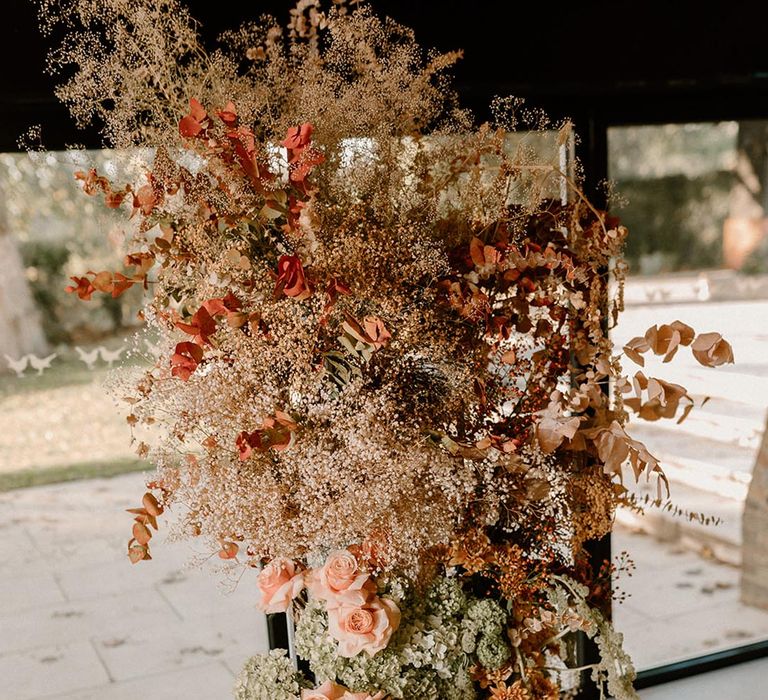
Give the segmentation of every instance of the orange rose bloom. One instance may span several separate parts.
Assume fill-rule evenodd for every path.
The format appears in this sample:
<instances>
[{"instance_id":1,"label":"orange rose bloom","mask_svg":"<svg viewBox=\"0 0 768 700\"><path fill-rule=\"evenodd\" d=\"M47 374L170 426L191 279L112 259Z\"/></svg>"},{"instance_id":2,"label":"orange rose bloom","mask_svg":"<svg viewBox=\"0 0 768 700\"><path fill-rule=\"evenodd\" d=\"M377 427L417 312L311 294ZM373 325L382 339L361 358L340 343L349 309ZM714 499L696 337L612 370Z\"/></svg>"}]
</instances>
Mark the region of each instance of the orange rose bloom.
<instances>
[{"instance_id":1,"label":"orange rose bloom","mask_svg":"<svg viewBox=\"0 0 768 700\"><path fill-rule=\"evenodd\" d=\"M400 626L400 611L396 604L388 599L375 597L370 601L360 606L341 605L328 610L329 622L329 631L332 637L339 642L338 651L340 656L351 658L363 651L372 656L386 647L394 631Z\"/></svg>"},{"instance_id":2,"label":"orange rose bloom","mask_svg":"<svg viewBox=\"0 0 768 700\"><path fill-rule=\"evenodd\" d=\"M299 569L294 562L289 559L279 558L271 561L259 574L257 585L260 593L257 607L265 613L273 613L286 612L293 599L297 597L304 587L304 571Z\"/></svg>"}]
</instances>

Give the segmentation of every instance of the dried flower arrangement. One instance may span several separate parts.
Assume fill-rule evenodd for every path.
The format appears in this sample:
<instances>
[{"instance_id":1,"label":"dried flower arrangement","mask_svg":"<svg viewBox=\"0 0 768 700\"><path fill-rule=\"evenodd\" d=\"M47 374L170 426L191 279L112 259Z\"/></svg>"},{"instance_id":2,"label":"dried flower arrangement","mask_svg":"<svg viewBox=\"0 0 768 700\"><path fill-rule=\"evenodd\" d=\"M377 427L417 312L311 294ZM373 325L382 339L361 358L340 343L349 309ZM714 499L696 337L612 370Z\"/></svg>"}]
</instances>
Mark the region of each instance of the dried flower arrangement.
<instances>
[{"instance_id":1,"label":"dried flower arrangement","mask_svg":"<svg viewBox=\"0 0 768 700\"><path fill-rule=\"evenodd\" d=\"M476 126L473 115L459 107L446 72L461 54L424 54L409 29L377 17L366 4L300 0L286 28L267 18L225 34L217 52L204 51L187 11L175 0L42 0L44 24L69 29L53 66L76 65L58 93L81 122L99 121L111 146L153 148L154 160L144 182L119 187L94 170L78 173L85 191L129 212L135 225L124 272L87 272L67 289L87 301L96 291L117 296L135 284L151 290L142 316L161 338L162 358L138 379L129 398L131 425L152 426L153 438L136 446L158 469L136 517L128 552L133 562L149 559L151 534L163 509L179 505L181 534L203 538L230 566L254 570L261 610L294 616L297 649L313 675L299 672L281 650L249 660L236 684L237 699L558 699L569 685L573 632L595 638L603 659L589 669L598 685L614 698L634 698L632 665L600 607L607 590L584 556L584 542L610 532L615 506L635 502L624 481L645 475L666 486L659 462L624 430L628 409L649 420L685 418L693 403L684 388L638 372L629 381L608 335L621 307L623 226L585 199L576 176L544 158L516 130L550 131L564 148L570 137L569 124L554 125L509 98L494 101L494 123ZM641 365L646 351L670 359L684 345L707 367L733 361L727 341L677 322L654 327L624 348L624 356Z\"/></svg>"}]
</instances>

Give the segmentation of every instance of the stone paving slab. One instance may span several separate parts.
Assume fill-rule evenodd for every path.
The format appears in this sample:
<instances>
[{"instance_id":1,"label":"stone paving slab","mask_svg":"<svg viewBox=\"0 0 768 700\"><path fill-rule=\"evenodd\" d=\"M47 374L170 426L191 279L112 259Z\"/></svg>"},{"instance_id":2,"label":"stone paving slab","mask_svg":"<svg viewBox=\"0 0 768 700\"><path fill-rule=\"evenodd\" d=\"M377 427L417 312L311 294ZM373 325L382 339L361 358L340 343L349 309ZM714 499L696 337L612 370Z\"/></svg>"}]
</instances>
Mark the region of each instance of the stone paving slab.
<instances>
[{"instance_id":1,"label":"stone paving slab","mask_svg":"<svg viewBox=\"0 0 768 700\"><path fill-rule=\"evenodd\" d=\"M768 658L735 665L712 672L696 675L691 677L642 690L638 693L643 700L765 700L766 696L765 680L768 675Z\"/></svg>"},{"instance_id":2,"label":"stone paving slab","mask_svg":"<svg viewBox=\"0 0 768 700\"><path fill-rule=\"evenodd\" d=\"M53 574L49 572L42 572L27 576L22 568L17 576L6 577L0 578L0 617L29 610L33 611L41 606L65 603L67 599Z\"/></svg>"},{"instance_id":3,"label":"stone paving slab","mask_svg":"<svg viewBox=\"0 0 768 700\"><path fill-rule=\"evenodd\" d=\"M2 693L9 693L2 696L10 700L34 700L48 694L54 689L60 694L90 686L102 686L110 682L109 677L90 641L72 641L68 643L39 647L32 650L13 652L0 655L0 678L2 678Z\"/></svg>"},{"instance_id":4,"label":"stone paving slab","mask_svg":"<svg viewBox=\"0 0 768 700\"><path fill-rule=\"evenodd\" d=\"M231 697L231 688L233 684L232 674L223 663L216 662L134 679L130 681L113 683L107 686L102 685L72 693L42 696L34 700L217 700Z\"/></svg>"},{"instance_id":5,"label":"stone paving slab","mask_svg":"<svg viewBox=\"0 0 768 700\"><path fill-rule=\"evenodd\" d=\"M630 594L625 603L614 605L614 621L618 630L624 634L625 644L637 667L642 669L768 638L768 611L744 605L740 601L740 568L698 554L673 543L659 541L646 534L618 525L614 531L613 540L615 551L626 550L638 566L631 578L619 579L619 589Z\"/></svg>"},{"instance_id":6,"label":"stone paving slab","mask_svg":"<svg viewBox=\"0 0 768 700\"><path fill-rule=\"evenodd\" d=\"M116 635L127 635L147 626L160 624L169 625L179 620L176 614L158 593L145 591L139 596L131 594L70 602L40 607L34 610L14 612L0 617L0 654L31 649L53 643L66 645L69 641L89 639L103 630Z\"/></svg>"},{"instance_id":7,"label":"stone paving slab","mask_svg":"<svg viewBox=\"0 0 768 700\"><path fill-rule=\"evenodd\" d=\"M238 569L226 575L209 564L201 567L193 563L206 558L202 543L164 543L167 521L164 515L154 543L153 560L132 566L124 554L132 518L123 510L136 504L144 491L142 475L133 474L109 479L78 482L0 493L0 698L11 700L118 700L140 698L148 700L223 700L230 697L234 675L249 656L267 648L264 617L255 610L255 571Z\"/></svg>"},{"instance_id":8,"label":"stone paving slab","mask_svg":"<svg viewBox=\"0 0 768 700\"><path fill-rule=\"evenodd\" d=\"M262 644L257 636L257 626L253 620L244 620L241 612L237 611L214 618L199 618L183 620L173 624L146 626L124 634L111 632L95 636L93 642L113 681L131 680L136 677L138 668L144 674L151 675L178 669L198 666L205 662L222 659L227 655L238 655L241 665L247 657L261 650Z\"/></svg>"}]
</instances>

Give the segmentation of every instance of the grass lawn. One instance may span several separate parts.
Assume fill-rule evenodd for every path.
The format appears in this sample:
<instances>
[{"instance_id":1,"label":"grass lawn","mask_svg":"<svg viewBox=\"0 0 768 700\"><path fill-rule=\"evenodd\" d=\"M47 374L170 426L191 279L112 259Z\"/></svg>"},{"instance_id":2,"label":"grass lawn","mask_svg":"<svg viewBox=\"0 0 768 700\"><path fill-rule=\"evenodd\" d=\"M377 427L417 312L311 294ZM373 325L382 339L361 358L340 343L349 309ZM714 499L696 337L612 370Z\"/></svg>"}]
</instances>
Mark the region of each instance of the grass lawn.
<instances>
[{"instance_id":1,"label":"grass lawn","mask_svg":"<svg viewBox=\"0 0 768 700\"><path fill-rule=\"evenodd\" d=\"M128 458L115 460L111 462L97 461L83 462L40 468L31 468L15 471L0 473L0 492L16 489L86 479L111 477L132 472L146 471L151 468L146 461Z\"/></svg>"},{"instance_id":2,"label":"grass lawn","mask_svg":"<svg viewBox=\"0 0 768 700\"><path fill-rule=\"evenodd\" d=\"M130 472L150 470L148 463L135 457L130 447L130 432L125 422L126 406L118 407L102 385L110 370L102 362L92 371L76 358L65 356L56 358L49 370L40 375L30 369L22 379L12 374L0 374L0 491L84 479L108 477ZM124 359L121 365L135 366L145 363L140 358Z\"/></svg>"}]
</instances>

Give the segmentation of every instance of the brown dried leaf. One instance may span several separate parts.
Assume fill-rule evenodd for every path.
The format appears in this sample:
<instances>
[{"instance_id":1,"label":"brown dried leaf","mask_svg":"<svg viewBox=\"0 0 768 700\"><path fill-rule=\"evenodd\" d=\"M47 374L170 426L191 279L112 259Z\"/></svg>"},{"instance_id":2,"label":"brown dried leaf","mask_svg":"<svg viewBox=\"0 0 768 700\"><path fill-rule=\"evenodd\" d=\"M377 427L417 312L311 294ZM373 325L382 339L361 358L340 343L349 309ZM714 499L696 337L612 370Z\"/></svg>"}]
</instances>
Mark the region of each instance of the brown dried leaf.
<instances>
[{"instance_id":1,"label":"brown dried leaf","mask_svg":"<svg viewBox=\"0 0 768 700\"><path fill-rule=\"evenodd\" d=\"M151 515L156 517L162 514L164 509L160 505L155 497L152 493L148 492L143 495L142 503L147 512Z\"/></svg>"},{"instance_id":2,"label":"brown dried leaf","mask_svg":"<svg viewBox=\"0 0 768 700\"><path fill-rule=\"evenodd\" d=\"M641 353L647 352L650 348L650 345L645 337L635 337L626 344L623 349L625 355L634 362L640 366L644 366L644 359Z\"/></svg>"},{"instance_id":3,"label":"brown dried leaf","mask_svg":"<svg viewBox=\"0 0 768 700\"><path fill-rule=\"evenodd\" d=\"M221 549L218 553L219 558L224 560L228 560L236 558L240 547L236 543L224 540L220 540Z\"/></svg>"},{"instance_id":4,"label":"brown dried leaf","mask_svg":"<svg viewBox=\"0 0 768 700\"><path fill-rule=\"evenodd\" d=\"M680 344L684 346L690 345L695 336L695 332L693 328L678 320L669 325L680 334Z\"/></svg>"},{"instance_id":5,"label":"brown dried leaf","mask_svg":"<svg viewBox=\"0 0 768 700\"><path fill-rule=\"evenodd\" d=\"M598 452L598 456L603 463L604 473L609 474L620 475L622 466L629 456L629 446L627 440L627 436L618 424L614 422L609 429L599 431L597 436L593 439Z\"/></svg>"},{"instance_id":6,"label":"brown dried leaf","mask_svg":"<svg viewBox=\"0 0 768 700\"><path fill-rule=\"evenodd\" d=\"M654 354L664 356L663 362L668 362L673 358L676 353L681 340L681 334L673 326L664 324L661 327L653 326L646 331L645 338Z\"/></svg>"},{"instance_id":7,"label":"brown dried leaf","mask_svg":"<svg viewBox=\"0 0 768 700\"><path fill-rule=\"evenodd\" d=\"M733 363L734 359L732 347L719 333L712 332L698 335L694 341L691 347L692 352L697 361L701 364L708 367L714 367L729 363Z\"/></svg>"},{"instance_id":8,"label":"brown dried leaf","mask_svg":"<svg viewBox=\"0 0 768 700\"><path fill-rule=\"evenodd\" d=\"M151 558L148 547L137 544L131 544L128 549L128 556L132 564L135 564L143 560L150 560Z\"/></svg>"},{"instance_id":9,"label":"brown dried leaf","mask_svg":"<svg viewBox=\"0 0 768 700\"><path fill-rule=\"evenodd\" d=\"M637 372L633 379L635 397L624 400L624 405L637 413L639 417L649 421L654 421L664 418L674 418L682 401L688 402L679 423L686 418L693 405L693 400L689 395L684 387L656 378L646 378L641 372ZM648 397L644 399L644 392Z\"/></svg>"},{"instance_id":10,"label":"brown dried leaf","mask_svg":"<svg viewBox=\"0 0 768 700\"><path fill-rule=\"evenodd\" d=\"M579 417L568 417L549 414L542 418L536 426L536 433L538 441L542 449L546 453L550 453L559 447L566 438L570 439L574 437L580 426L581 420Z\"/></svg>"},{"instance_id":11,"label":"brown dried leaf","mask_svg":"<svg viewBox=\"0 0 768 700\"><path fill-rule=\"evenodd\" d=\"M146 545L150 540L152 536L151 531L147 527L147 526L139 522L135 522L133 526L133 536L137 542L141 545Z\"/></svg>"},{"instance_id":12,"label":"brown dried leaf","mask_svg":"<svg viewBox=\"0 0 768 700\"><path fill-rule=\"evenodd\" d=\"M687 404L684 409L680 417L676 422L678 425L684 422L693 408L694 404L691 400L691 403Z\"/></svg>"},{"instance_id":13,"label":"brown dried leaf","mask_svg":"<svg viewBox=\"0 0 768 700\"><path fill-rule=\"evenodd\" d=\"M511 349L502 354L501 358L501 362L505 364L514 364L516 361L516 354L514 349Z\"/></svg>"}]
</instances>

